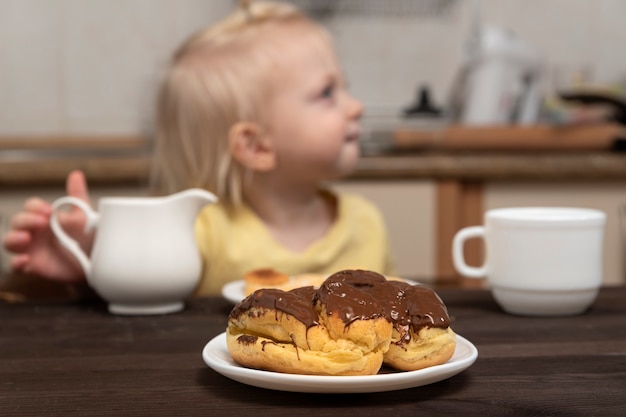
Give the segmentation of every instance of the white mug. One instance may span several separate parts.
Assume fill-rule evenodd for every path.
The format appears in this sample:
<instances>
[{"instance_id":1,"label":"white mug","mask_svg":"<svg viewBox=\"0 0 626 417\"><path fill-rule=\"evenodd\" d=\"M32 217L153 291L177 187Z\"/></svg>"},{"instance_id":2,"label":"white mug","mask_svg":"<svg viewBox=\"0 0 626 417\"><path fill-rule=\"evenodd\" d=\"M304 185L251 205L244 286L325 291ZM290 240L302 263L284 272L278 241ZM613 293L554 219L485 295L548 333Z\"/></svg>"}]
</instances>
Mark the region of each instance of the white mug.
<instances>
[{"instance_id":1,"label":"white mug","mask_svg":"<svg viewBox=\"0 0 626 417\"><path fill-rule=\"evenodd\" d=\"M190 189L165 197L108 197L100 199L97 212L83 201L74 197L62 197L52 204L51 228L57 239L79 262L85 273L88 284L103 298L109 302L109 311L116 314L165 314L183 310L185 298L191 294L199 282L201 273L201 260L195 239L194 226L197 215L202 207L217 200L213 194L199 189ZM72 205L83 211L86 216L85 232L96 228L94 244L90 255L86 254L74 239L65 233L58 220L59 209L66 205Z\"/></svg>"},{"instance_id":2,"label":"white mug","mask_svg":"<svg viewBox=\"0 0 626 417\"><path fill-rule=\"evenodd\" d=\"M602 269L604 229L606 221L606 214L594 209L558 207L513 207L489 210L484 215L484 226L475 226L462 229L455 235L452 249L454 266L460 274L472 278L486 278L496 300L506 312L524 315L569 315L582 313L592 304L602 283L603 273ZM482 238L486 247L486 259L481 267L473 267L466 264L463 253L464 242L471 238Z\"/></svg>"}]
</instances>

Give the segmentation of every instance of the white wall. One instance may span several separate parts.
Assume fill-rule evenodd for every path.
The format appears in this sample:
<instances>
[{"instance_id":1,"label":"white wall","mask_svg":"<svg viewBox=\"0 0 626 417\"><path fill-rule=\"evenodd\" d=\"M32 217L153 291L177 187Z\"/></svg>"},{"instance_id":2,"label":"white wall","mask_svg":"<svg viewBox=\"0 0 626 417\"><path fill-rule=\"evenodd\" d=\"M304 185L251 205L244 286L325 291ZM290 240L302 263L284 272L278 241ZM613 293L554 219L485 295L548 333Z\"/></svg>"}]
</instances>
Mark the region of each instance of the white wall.
<instances>
[{"instance_id":1,"label":"white wall","mask_svg":"<svg viewBox=\"0 0 626 417\"><path fill-rule=\"evenodd\" d=\"M218 19L230 9L231 3L226 0L201 1L194 0L0 0L0 134L99 133L142 133L150 123L155 84L165 63L176 46L192 31Z\"/></svg>"},{"instance_id":2,"label":"white wall","mask_svg":"<svg viewBox=\"0 0 626 417\"><path fill-rule=\"evenodd\" d=\"M0 136L12 134L91 133L142 133L150 124L154 87L160 70L172 51L190 32L220 18L237 3L233 0L0 0ZM383 106L400 109L412 101L415 88L422 83L431 84L439 104L447 97L462 51L462 43L469 30L472 1L456 0L449 12L439 17L428 17L412 13L402 16L385 13L378 17L367 15L329 17L324 20L336 37L339 50L353 91L368 107ZM542 50L550 64L591 66L594 80L602 83L620 81L626 76L626 59L622 50L626 40L626 0L483 0L483 22L510 28Z\"/></svg>"}]
</instances>

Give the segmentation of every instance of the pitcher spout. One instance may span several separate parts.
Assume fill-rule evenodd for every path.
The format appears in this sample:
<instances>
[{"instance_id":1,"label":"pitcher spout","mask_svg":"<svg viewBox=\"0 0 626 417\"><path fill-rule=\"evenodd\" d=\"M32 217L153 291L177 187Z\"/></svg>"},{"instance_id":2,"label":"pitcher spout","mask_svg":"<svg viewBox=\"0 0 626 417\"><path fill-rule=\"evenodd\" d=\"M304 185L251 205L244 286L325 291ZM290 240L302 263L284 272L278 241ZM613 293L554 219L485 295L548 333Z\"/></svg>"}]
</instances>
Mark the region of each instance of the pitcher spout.
<instances>
[{"instance_id":1,"label":"pitcher spout","mask_svg":"<svg viewBox=\"0 0 626 417\"><path fill-rule=\"evenodd\" d=\"M217 196L210 192L199 188L192 188L170 195L167 199L171 201L178 201L186 206L191 208L195 211L199 211L203 207L208 204L215 204L218 200Z\"/></svg>"}]
</instances>

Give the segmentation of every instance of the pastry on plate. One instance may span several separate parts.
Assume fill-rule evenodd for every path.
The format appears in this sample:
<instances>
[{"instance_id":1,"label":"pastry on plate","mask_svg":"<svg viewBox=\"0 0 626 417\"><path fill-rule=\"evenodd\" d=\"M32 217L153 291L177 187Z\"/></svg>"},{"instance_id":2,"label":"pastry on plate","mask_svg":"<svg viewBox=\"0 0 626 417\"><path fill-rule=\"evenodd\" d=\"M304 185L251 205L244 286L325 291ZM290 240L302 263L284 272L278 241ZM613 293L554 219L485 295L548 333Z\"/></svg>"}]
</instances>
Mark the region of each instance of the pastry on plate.
<instances>
[{"instance_id":1,"label":"pastry on plate","mask_svg":"<svg viewBox=\"0 0 626 417\"><path fill-rule=\"evenodd\" d=\"M449 326L450 321L444 304L432 290L423 286L413 286L405 282L388 280L376 272L361 270L345 270L336 273L324 280L318 288L308 286L286 291L274 288L259 289L237 304L230 313L226 335L228 348L235 361L248 367L286 373L328 375L376 375L384 363L399 370L414 370L446 362L454 353L456 336Z\"/></svg>"},{"instance_id":2,"label":"pastry on plate","mask_svg":"<svg viewBox=\"0 0 626 417\"><path fill-rule=\"evenodd\" d=\"M287 291L296 288L309 286L318 287L327 277L327 275L315 274L310 273L304 274L300 274L291 276L275 270L271 268L264 268L251 271L244 275L244 281L245 287L244 292L246 296L250 295L257 290L263 288L268 288L279 289Z\"/></svg>"}]
</instances>

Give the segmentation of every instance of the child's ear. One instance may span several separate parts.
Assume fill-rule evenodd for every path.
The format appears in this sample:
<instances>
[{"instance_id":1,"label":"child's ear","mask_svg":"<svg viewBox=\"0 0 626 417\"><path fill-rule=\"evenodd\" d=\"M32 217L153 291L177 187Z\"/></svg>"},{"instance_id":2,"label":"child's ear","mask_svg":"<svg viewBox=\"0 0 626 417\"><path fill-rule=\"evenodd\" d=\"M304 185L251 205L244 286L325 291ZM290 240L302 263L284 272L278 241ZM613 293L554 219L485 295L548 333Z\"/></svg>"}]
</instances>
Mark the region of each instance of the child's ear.
<instances>
[{"instance_id":1,"label":"child's ear","mask_svg":"<svg viewBox=\"0 0 626 417\"><path fill-rule=\"evenodd\" d=\"M276 160L274 150L268 137L263 134L263 130L258 124L250 122L238 122L229 129L229 143L230 151L234 159L247 168L257 171L268 171L274 168Z\"/></svg>"}]
</instances>

